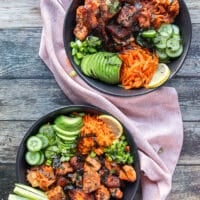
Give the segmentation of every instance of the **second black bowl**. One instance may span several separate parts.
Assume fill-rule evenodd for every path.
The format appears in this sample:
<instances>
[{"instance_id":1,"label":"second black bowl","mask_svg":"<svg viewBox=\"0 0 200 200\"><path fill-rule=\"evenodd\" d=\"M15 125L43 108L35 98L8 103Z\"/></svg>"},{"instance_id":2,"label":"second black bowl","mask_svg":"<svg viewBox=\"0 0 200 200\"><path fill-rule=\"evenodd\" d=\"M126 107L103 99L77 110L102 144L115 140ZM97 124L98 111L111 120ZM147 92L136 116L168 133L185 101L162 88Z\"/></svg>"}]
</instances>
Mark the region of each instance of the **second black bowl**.
<instances>
[{"instance_id":1,"label":"second black bowl","mask_svg":"<svg viewBox=\"0 0 200 200\"><path fill-rule=\"evenodd\" d=\"M28 130L20 144L17 154L16 165L16 171L17 181L20 183L28 184L26 180L26 172L27 170L30 166L26 163L25 158L25 154L27 150L26 147L26 143L27 139L29 136L37 134L40 127L45 124L48 123L52 123L55 119L57 116L62 115L62 114L67 115L74 112L81 112L95 114L107 114L112 115L97 107L92 106L80 105L70 105L65 107L64 107L51 112L42 117L34 123L32 127ZM126 187L123 191L124 193L124 200L133 200L138 190L140 182L140 168L139 157L137 147L131 135L128 130L124 127L124 133L127 139L130 146L131 154L132 154L134 158L134 162L133 166L134 166L136 172L137 180L133 183L128 183Z\"/></svg>"},{"instance_id":2,"label":"second black bowl","mask_svg":"<svg viewBox=\"0 0 200 200\"><path fill-rule=\"evenodd\" d=\"M144 88L127 90L123 89L123 88L116 85L110 85L99 81L88 77L84 75L81 71L79 66L78 66L74 63L70 46L70 42L74 40L74 36L73 31L74 28L76 23L75 18L76 20L76 10L79 5L83 4L84 0L75 0L71 1L66 11L66 14L63 29L63 37L65 50L70 62L72 65L74 69L83 80L88 84L97 90L104 93L116 96L127 97L142 95L153 91L156 89L148 89ZM183 64L189 48L191 42L192 32L192 27L190 17L187 6L183 0L180 0L180 12L176 19L175 24L177 24L180 28L181 33L182 35L184 50L181 56L177 59L170 63L169 65L171 72L170 79L179 71Z\"/></svg>"}]
</instances>

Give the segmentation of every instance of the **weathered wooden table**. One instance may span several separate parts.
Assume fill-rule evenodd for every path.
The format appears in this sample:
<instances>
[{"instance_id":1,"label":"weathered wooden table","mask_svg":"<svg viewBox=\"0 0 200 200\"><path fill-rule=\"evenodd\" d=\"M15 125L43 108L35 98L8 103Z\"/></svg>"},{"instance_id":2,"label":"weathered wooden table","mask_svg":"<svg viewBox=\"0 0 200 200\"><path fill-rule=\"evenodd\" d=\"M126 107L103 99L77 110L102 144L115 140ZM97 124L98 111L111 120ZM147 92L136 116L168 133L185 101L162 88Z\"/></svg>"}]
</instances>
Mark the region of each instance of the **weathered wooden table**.
<instances>
[{"instance_id":1,"label":"weathered wooden table","mask_svg":"<svg viewBox=\"0 0 200 200\"><path fill-rule=\"evenodd\" d=\"M15 162L17 149L23 136L28 129L39 117L56 108L69 104L69 101L57 85L51 73L38 56L38 52L42 26L39 7L39 0L0 0L0 199L7 199L8 193L11 192L16 181L15 168ZM200 0L187 0L186 3L190 12L193 25L193 37L191 47L188 55L183 67L175 78L174 78L166 85L175 87L178 91L181 110L184 123L184 143L180 159L176 168L173 180L172 190L167 200L200 200L200 35L200 17L199 13L200 9Z\"/></svg>"}]
</instances>

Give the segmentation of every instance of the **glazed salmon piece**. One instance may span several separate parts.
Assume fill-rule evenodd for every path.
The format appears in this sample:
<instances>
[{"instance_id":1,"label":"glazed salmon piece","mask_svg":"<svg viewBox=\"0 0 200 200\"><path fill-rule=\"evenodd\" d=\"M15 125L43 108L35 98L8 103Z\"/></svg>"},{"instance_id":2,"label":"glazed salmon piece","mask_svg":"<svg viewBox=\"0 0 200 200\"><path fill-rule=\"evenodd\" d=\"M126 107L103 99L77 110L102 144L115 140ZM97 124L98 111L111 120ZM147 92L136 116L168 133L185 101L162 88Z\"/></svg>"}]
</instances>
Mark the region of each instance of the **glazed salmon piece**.
<instances>
[{"instance_id":1,"label":"glazed salmon piece","mask_svg":"<svg viewBox=\"0 0 200 200\"><path fill-rule=\"evenodd\" d=\"M77 189L75 190L71 190L69 193L69 195L70 199L75 200L94 200L94 196L92 194L88 194L83 191L84 190Z\"/></svg>"},{"instance_id":2,"label":"glazed salmon piece","mask_svg":"<svg viewBox=\"0 0 200 200\"><path fill-rule=\"evenodd\" d=\"M96 190L100 187L100 175L95 171L87 171L89 172L85 172L83 176L83 191L87 193L90 193Z\"/></svg>"},{"instance_id":3,"label":"glazed salmon piece","mask_svg":"<svg viewBox=\"0 0 200 200\"><path fill-rule=\"evenodd\" d=\"M89 156L88 156L85 161L84 167L84 171L89 171L94 170L92 171L97 171L101 168L101 164L98 159L94 158L92 158Z\"/></svg>"},{"instance_id":4,"label":"glazed salmon piece","mask_svg":"<svg viewBox=\"0 0 200 200\"><path fill-rule=\"evenodd\" d=\"M51 200L66 200L66 196L61 186L57 186L47 192L48 199Z\"/></svg>"},{"instance_id":5,"label":"glazed salmon piece","mask_svg":"<svg viewBox=\"0 0 200 200\"><path fill-rule=\"evenodd\" d=\"M105 159L104 162L105 166L109 171L118 175L120 171L120 167L117 163L109 161L110 160Z\"/></svg>"},{"instance_id":6,"label":"glazed salmon piece","mask_svg":"<svg viewBox=\"0 0 200 200\"><path fill-rule=\"evenodd\" d=\"M26 177L28 181L31 185L33 187L38 187L43 190L46 191L47 191L52 184L56 181L56 178L54 174L54 169L50 166L41 165L41 166L31 168L30 170L27 170L27 175Z\"/></svg>"},{"instance_id":7,"label":"glazed salmon piece","mask_svg":"<svg viewBox=\"0 0 200 200\"><path fill-rule=\"evenodd\" d=\"M121 188L109 188L109 190L111 194L112 197L116 199L122 199L123 197L123 192L119 189Z\"/></svg>"},{"instance_id":8,"label":"glazed salmon piece","mask_svg":"<svg viewBox=\"0 0 200 200\"><path fill-rule=\"evenodd\" d=\"M129 181L130 182L134 182L136 179L136 172L134 168L132 166L128 165L124 165L120 171L119 178L123 180Z\"/></svg>"},{"instance_id":9,"label":"glazed salmon piece","mask_svg":"<svg viewBox=\"0 0 200 200\"><path fill-rule=\"evenodd\" d=\"M120 181L119 177L115 176L109 175L105 178L104 183L108 188L116 188L120 187Z\"/></svg>"},{"instance_id":10,"label":"glazed salmon piece","mask_svg":"<svg viewBox=\"0 0 200 200\"><path fill-rule=\"evenodd\" d=\"M108 189L103 185L101 185L95 192L95 200L109 200L110 198L110 193Z\"/></svg>"},{"instance_id":11,"label":"glazed salmon piece","mask_svg":"<svg viewBox=\"0 0 200 200\"><path fill-rule=\"evenodd\" d=\"M83 169L84 163L80 157L76 156L72 157L70 160L70 164L75 170L79 170Z\"/></svg>"},{"instance_id":12,"label":"glazed salmon piece","mask_svg":"<svg viewBox=\"0 0 200 200\"><path fill-rule=\"evenodd\" d=\"M70 173L74 171L69 162L63 162L57 169L56 167L56 171L55 174L58 175L67 175L65 174Z\"/></svg>"}]
</instances>

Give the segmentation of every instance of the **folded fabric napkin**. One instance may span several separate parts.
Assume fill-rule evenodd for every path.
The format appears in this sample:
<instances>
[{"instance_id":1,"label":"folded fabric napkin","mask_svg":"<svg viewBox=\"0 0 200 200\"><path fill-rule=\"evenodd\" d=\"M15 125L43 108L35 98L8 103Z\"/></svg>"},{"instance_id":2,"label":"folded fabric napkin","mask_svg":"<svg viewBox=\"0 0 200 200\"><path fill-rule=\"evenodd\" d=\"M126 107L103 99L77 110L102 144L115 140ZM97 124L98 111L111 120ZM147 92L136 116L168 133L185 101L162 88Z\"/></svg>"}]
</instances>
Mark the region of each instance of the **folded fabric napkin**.
<instances>
[{"instance_id":1,"label":"folded fabric napkin","mask_svg":"<svg viewBox=\"0 0 200 200\"><path fill-rule=\"evenodd\" d=\"M139 152L142 176L142 200L165 200L171 189L172 176L179 157L183 139L183 127L181 114L178 102L177 94L174 88L163 87L151 93L142 96L125 98L107 95L99 92L87 85L79 76L71 77L70 74L72 68L70 64L67 60L63 42L63 26L65 13L70 1L68 0L41 0L41 11L43 22L43 28L41 40L41 44L39 54L42 59L52 72L58 84L69 99L78 104L91 104L102 108L117 117L130 131L139 149Z\"/></svg>"}]
</instances>

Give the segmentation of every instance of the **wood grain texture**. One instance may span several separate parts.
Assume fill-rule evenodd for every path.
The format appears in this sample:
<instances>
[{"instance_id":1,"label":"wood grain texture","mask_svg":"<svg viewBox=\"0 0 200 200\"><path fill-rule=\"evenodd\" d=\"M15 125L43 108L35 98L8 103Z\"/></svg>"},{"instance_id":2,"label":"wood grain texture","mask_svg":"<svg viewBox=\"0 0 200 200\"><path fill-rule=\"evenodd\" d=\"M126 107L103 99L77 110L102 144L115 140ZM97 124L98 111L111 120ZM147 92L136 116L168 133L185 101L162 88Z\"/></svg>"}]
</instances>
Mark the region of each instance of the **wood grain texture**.
<instances>
[{"instance_id":1,"label":"wood grain texture","mask_svg":"<svg viewBox=\"0 0 200 200\"><path fill-rule=\"evenodd\" d=\"M167 199L168 200L179 200L177 199L184 200L199 200L200 194L200 186L199 182L200 178L200 165L196 166L195 165L191 167L189 166L177 166L173 178L172 190Z\"/></svg>"},{"instance_id":2,"label":"wood grain texture","mask_svg":"<svg viewBox=\"0 0 200 200\"><path fill-rule=\"evenodd\" d=\"M16 0L18 1L10 0L0 0L0 5L1 3L0 10L0 28L28 27L36 27L41 26L42 23L41 20L40 12L39 3L41 1L37 0Z\"/></svg>"},{"instance_id":3,"label":"wood grain texture","mask_svg":"<svg viewBox=\"0 0 200 200\"><path fill-rule=\"evenodd\" d=\"M0 120L25 120L29 119L31 120L35 120L47 111L49 111L60 106L67 105L68 101L66 97L63 93L58 87L56 82L53 78L51 79L0 79L0 107ZM200 79L197 77L187 77L183 78L175 78L171 80L166 85L176 88L179 96L179 101L184 121L200 121L200 97L199 93L200 83Z\"/></svg>"},{"instance_id":4,"label":"wood grain texture","mask_svg":"<svg viewBox=\"0 0 200 200\"><path fill-rule=\"evenodd\" d=\"M52 77L52 75L49 71L40 58L38 54L40 42L41 33L41 29L15 29L7 30L9 29L0 30L0 61L1 59L0 66L0 78L8 79L19 78L41 78L43 79Z\"/></svg>"},{"instance_id":5,"label":"wood grain texture","mask_svg":"<svg viewBox=\"0 0 200 200\"><path fill-rule=\"evenodd\" d=\"M1 88L0 89L0 120L35 120L41 116L52 110L70 103L69 101L57 85L54 79L13 79L7 80L2 78L0 81Z\"/></svg>"}]
</instances>

